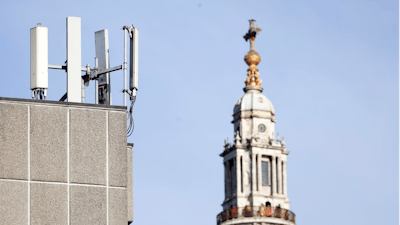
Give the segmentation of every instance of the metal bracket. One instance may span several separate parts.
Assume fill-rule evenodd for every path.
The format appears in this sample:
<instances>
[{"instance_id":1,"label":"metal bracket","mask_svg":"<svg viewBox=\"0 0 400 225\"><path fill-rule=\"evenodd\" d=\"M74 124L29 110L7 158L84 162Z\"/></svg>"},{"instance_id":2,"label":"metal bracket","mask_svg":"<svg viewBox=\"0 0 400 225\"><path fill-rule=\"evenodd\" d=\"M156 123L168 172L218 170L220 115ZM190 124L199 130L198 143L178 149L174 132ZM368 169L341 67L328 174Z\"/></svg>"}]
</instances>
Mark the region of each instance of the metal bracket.
<instances>
[{"instance_id":1,"label":"metal bracket","mask_svg":"<svg viewBox=\"0 0 400 225\"><path fill-rule=\"evenodd\" d=\"M82 67L81 70L82 72L86 72L86 75L82 76L85 80L85 84L87 87L86 83L89 82L84 78L87 74L90 80L94 80L98 78L99 76L99 75L108 73L123 69L125 67L122 65L116 66L108 69L104 68L95 67L92 69L91 69L89 64L88 63L86 67ZM48 68L51 69L58 69L67 71L67 65L50 65L49 63Z\"/></svg>"},{"instance_id":2,"label":"metal bracket","mask_svg":"<svg viewBox=\"0 0 400 225\"><path fill-rule=\"evenodd\" d=\"M89 76L91 80L97 79L99 75L108 73L119 70L123 69L123 66L121 65L114 67L106 69L107 68L103 68L95 67L89 71L86 70L86 67L85 70L86 72Z\"/></svg>"},{"instance_id":3,"label":"metal bracket","mask_svg":"<svg viewBox=\"0 0 400 225\"><path fill-rule=\"evenodd\" d=\"M127 29L128 33L131 39L132 37L133 39L134 31L134 27L132 23L129 27L124 26L127 27L124 29Z\"/></svg>"},{"instance_id":4,"label":"metal bracket","mask_svg":"<svg viewBox=\"0 0 400 225\"><path fill-rule=\"evenodd\" d=\"M53 65L49 64L48 67L50 69L58 69L67 71L67 65ZM87 68L86 67L82 67L81 70L82 71L87 71Z\"/></svg>"}]
</instances>

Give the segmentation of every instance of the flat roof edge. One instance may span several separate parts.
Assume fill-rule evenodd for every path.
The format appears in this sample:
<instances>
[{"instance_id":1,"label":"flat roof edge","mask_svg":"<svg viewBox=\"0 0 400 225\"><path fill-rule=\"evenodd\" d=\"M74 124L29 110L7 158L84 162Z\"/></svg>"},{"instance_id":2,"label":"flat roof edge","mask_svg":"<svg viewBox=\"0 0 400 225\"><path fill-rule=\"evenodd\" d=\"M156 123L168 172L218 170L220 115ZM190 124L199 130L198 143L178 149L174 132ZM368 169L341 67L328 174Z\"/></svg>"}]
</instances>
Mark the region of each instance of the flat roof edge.
<instances>
[{"instance_id":1,"label":"flat roof edge","mask_svg":"<svg viewBox=\"0 0 400 225\"><path fill-rule=\"evenodd\" d=\"M68 106L80 108L87 108L104 109L109 110L126 111L128 107L124 106L105 105L99 104L79 103L72 102L54 101L44 100L26 99L18 98L0 97L0 102L10 102L23 103L30 104L47 105L51 105L63 107L68 107Z\"/></svg>"}]
</instances>

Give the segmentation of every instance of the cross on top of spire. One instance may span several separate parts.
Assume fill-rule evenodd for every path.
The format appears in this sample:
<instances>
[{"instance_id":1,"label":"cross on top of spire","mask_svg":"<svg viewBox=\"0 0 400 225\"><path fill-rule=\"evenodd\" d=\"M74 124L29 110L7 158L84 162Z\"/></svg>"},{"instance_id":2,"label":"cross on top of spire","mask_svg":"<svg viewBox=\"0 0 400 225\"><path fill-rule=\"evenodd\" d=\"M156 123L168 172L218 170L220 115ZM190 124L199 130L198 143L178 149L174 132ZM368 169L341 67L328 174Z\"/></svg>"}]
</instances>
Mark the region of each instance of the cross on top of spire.
<instances>
[{"instance_id":1,"label":"cross on top of spire","mask_svg":"<svg viewBox=\"0 0 400 225\"><path fill-rule=\"evenodd\" d=\"M261 60L261 58L259 54L255 51L255 39L256 35L260 33L261 29L257 26L258 27L254 27L254 24L255 20L251 18L250 23L250 27L246 35L242 37L247 41L248 39L250 43L250 51L246 53L244 60L249 67L247 71L247 78L245 81L246 86L244 89L245 92L252 90L258 91L262 91L264 89L260 86L262 82L262 80L257 76L259 75L258 70L256 66L258 65Z\"/></svg>"},{"instance_id":2,"label":"cross on top of spire","mask_svg":"<svg viewBox=\"0 0 400 225\"><path fill-rule=\"evenodd\" d=\"M250 39L250 45L251 43L250 50L255 50L254 47L254 43L256 35L260 33L262 30L259 28L258 24L255 28L254 25L255 20L254 19L250 19L252 20L249 20L250 24L250 27L247 33L243 37L246 41Z\"/></svg>"}]
</instances>

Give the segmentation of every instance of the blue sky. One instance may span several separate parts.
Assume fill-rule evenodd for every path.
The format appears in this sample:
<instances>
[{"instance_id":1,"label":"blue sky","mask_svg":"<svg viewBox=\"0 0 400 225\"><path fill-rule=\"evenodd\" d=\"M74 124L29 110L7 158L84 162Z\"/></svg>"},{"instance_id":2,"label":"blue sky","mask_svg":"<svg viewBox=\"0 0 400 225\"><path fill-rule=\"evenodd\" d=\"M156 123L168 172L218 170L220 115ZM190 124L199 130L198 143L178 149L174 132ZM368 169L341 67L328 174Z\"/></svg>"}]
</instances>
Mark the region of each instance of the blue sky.
<instances>
[{"instance_id":1,"label":"blue sky","mask_svg":"<svg viewBox=\"0 0 400 225\"><path fill-rule=\"evenodd\" d=\"M288 192L292 210L297 216L297 224L335 225L340 224L399 224L399 216L399 5L398 1L372 0L343 0L335 1L319 0L207 1L3 1L0 10L1 76L0 97L30 98L29 57L29 29L40 23L49 29L49 64L63 64L66 58L66 16L82 17L82 66L88 64L94 65L94 32L105 28L109 30L111 66L120 65L123 60L123 26L133 24L140 29L139 89L137 101L134 108L135 131L128 141L134 143L134 210L135 224L215 224L215 217L222 209L221 205L224 195L222 158L218 156L223 150L223 139L233 136L232 115L234 103L242 96L247 67L243 60L244 55L249 49L249 44L241 37L248 31L248 19L254 19L263 31L257 36L256 49L263 59L258 67L265 94L275 106L277 123L276 130L284 136L290 154L288 158ZM66 91L66 77L64 72L51 70L49 74L48 100L58 100ZM113 72L113 104L122 105L122 72ZM87 90L87 102L94 102L94 86L92 82Z\"/></svg>"}]
</instances>

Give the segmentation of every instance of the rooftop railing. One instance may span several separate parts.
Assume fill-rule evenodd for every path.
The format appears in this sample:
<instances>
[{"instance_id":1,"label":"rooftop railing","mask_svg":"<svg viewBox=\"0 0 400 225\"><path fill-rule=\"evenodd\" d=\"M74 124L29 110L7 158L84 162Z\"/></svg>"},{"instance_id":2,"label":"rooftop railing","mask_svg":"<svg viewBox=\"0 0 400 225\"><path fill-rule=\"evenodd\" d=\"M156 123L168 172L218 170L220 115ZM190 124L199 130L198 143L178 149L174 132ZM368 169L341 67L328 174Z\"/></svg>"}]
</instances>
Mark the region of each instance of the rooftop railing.
<instances>
[{"instance_id":1,"label":"rooftop railing","mask_svg":"<svg viewBox=\"0 0 400 225\"><path fill-rule=\"evenodd\" d=\"M225 221L239 218L254 217L268 217L279 218L290 221L294 223L295 223L295 214L289 210L287 209L276 207L268 207L264 206L254 207L248 206L241 208L237 208L234 206L229 209L224 211L217 215L217 225L218 225Z\"/></svg>"}]
</instances>

